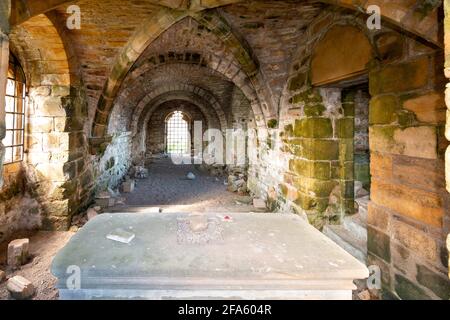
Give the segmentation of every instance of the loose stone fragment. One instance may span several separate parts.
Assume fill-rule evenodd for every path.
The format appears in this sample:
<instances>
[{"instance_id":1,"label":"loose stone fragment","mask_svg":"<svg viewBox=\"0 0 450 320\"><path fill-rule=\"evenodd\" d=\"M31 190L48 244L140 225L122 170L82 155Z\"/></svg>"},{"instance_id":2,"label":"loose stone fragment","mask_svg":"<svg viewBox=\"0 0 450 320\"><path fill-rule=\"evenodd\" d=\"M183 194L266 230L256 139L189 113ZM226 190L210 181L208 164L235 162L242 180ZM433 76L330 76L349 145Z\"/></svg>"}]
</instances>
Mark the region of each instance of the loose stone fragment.
<instances>
[{"instance_id":1,"label":"loose stone fragment","mask_svg":"<svg viewBox=\"0 0 450 320\"><path fill-rule=\"evenodd\" d=\"M186 177L187 177L188 180L195 180L196 178L196 176L191 172L189 172Z\"/></svg>"},{"instance_id":2,"label":"loose stone fragment","mask_svg":"<svg viewBox=\"0 0 450 320\"><path fill-rule=\"evenodd\" d=\"M27 262L28 258L29 250L29 239L18 239L9 243L8 248L8 257L7 262L9 266L15 268L19 267Z\"/></svg>"},{"instance_id":3,"label":"loose stone fragment","mask_svg":"<svg viewBox=\"0 0 450 320\"><path fill-rule=\"evenodd\" d=\"M148 169L145 168L141 166L136 166L134 169L135 174L135 178L140 179L144 179L148 177Z\"/></svg>"},{"instance_id":4,"label":"loose stone fragment","mask_svg":"<svg viewBox=\"0 0 450 320\"><path fill-rule=\"evenodd\" d=\"M369 291L368 290L364 290L366 291L363 291L359 293L358 294L359 299L364 300L371 300L371 296Z\"/></svg>"},{"instance_id":5,"label":"loose stone fragment","mask_svg":"<svg viewBox=\"0 0 450 320\"><path fill-rule=\"evenodd\" d=\"M122 191L125 193L130 193L134 191L135 185L135 180L131 180L131 179L124 182L123 181L122 187Z\"/></svg>"},{"instance_id":6,"label":"loose stone fragment","mask_svg":"<svg viewBox=\"0 0 450 320\"><path fill-rule=\"evenodd\" d=\"M266 209L266 204L264 200L259 198L255 198L253 201L253 206L257 209Z\"/></svg>"},{"instance_id":7,"label":"loose stone fragment","mask_svg":"<svg viewBox=\"0 0 450 320\"><path fill-rule=\"evenodd\" d=\"M22 300L27 299L33 296L35 292L35 288L33 284L28 280L21 276L16 276L8 280L7 285L7 289L10 293L13 298L18 300Z\"/></svg>"},{"instance_id":8,"label":"loose stone fragment","mask_svg":"<svg viewBox=\"0 0 450 320\"><path fill-rule=\"evenodd\" d=\"M92 208L91 208L87 210L87 217L89 221L94 218L98 215L98 212Z\"/></svg>"},{"instance_id":9,"label":"loose stone fragment","mask_svg":"<svg viewBox=\"0 0 450 320\"><path fill-rule=\"evenodd\" d=\"M123 243L128 244L134 239L135 235L136 234L131 233L119 228L119 229L114 230L114 231L107 235L107 239Z\"/></svg>"},{"instance_id":10,"label":"loose stone fragment","mask_svg":"<svg viewBox=\"0 0 450 320\"><path fill-rule=\"evenodd\" d=\"M0 270L0 283L2 283L6 278L6 273L4 271Z\"/></svg>"},{"instance_id":11,"label":"loose stone fragment","mask_svg":"<svg viewBox=\"0 0 450 320\"><path fill-rule=\"evenodd\" d=\"M96 198L96 204L102 208L106 208L114 206L115 202L115 199L108 193L110 192L101 192Z\"/></svg>"}]
</instances>

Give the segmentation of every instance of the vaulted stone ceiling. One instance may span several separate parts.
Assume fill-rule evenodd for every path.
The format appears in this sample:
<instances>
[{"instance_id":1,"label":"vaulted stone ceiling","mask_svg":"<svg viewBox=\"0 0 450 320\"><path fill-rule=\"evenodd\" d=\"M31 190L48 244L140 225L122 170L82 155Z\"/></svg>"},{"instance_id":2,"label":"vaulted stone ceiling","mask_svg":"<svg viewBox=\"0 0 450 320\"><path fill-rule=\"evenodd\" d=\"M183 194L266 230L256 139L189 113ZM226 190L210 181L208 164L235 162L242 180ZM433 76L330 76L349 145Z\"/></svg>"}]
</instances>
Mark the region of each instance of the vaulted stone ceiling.
<instances>
[{"instance_id":1,"label":"vaulted stone ceiling","mask_svg":"<svg viewBox=\"0 0 450 320\"><path fill-rule=\"evenodd\" d=\"M133 65L149 46L162 35L161 39L171 39L170 45L161 42L151 50L167 54L168 50L181 51L196 49L211 60L211 54L228 61L244 72L258 102L264 122L277 114L278 105L289 70L294 52L305 35L306 27L325 10L335 10L339 7L329 7L329 3L352 8L348 1L255 1L219 0L186 1L182 0L144 1L102 0L94 1L84 0L74 1L52 0L45 1L22 0L13 2L11 22L20 26L13 28L13 36L21 33L27 23L31 25L43 17L40 13L45 12L60 34L71 66L70 74L80 74L83 81L91 115L94 109L98 109L94 122L92 136L105 135L106 125L103 120L108 117L123 81ZM405 9L404 2L394 4L378 1L388 10L383 10L386 20L401 25L413 33L422 35L430 41L435 41L437 30L435 24L436 10L427 10L412 2ZM175 23L188 18L191 24L201 24L197 29L205 28L217 36L208 41L200 40L195 32L181 36L192 40L176 38ZM83 27L79 30L66 30L65 25L68 15L65 10L69 4L78 4L81 9ZM412 27L418 9L425 17ZM44 37L48 29L42 28L36 32L37 37ZM16 43L26 40L26 36L16 36ZM367 1L360 1L359 8L367 8ZM209 8L215 8L212 12L196 13ZM32 28L27 31L37 30Z\"/></svg>"}]
</instances>

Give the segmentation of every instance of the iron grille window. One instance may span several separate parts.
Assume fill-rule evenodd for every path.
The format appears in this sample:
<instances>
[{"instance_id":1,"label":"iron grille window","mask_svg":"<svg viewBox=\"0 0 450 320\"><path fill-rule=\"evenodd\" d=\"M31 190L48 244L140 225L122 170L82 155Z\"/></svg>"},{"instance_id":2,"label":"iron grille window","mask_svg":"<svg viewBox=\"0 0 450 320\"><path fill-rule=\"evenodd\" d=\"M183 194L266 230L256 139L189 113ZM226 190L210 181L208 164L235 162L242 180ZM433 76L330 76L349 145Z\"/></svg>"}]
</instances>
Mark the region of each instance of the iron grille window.
<instances>
[{"instance_id":1,"label":"iron grille window","mask_svg":"<svg viewBox=\"0 0 450 320\"><path fill-rule=\"evenodd\" d=\"M176 111L170 116L166 122L166 132L167 154L188 154L190 150L190 144L189 123L185 119L185 117L181 111Z\"/></svg>"},{"instance_id":2,"label":"iron grille window","mask_svg":"<svg viewBox=\"0 0 450 320\"><path fill-rule=\"evenodd\" d=\"M25 117L25 104L26 90L25 77L22 69L16 58L10 55L7 79L5 112L6 135L2 142L5 147L5 164L9 164L22 161L24 152L24 139Z\"/></svg>"}]
</instances>

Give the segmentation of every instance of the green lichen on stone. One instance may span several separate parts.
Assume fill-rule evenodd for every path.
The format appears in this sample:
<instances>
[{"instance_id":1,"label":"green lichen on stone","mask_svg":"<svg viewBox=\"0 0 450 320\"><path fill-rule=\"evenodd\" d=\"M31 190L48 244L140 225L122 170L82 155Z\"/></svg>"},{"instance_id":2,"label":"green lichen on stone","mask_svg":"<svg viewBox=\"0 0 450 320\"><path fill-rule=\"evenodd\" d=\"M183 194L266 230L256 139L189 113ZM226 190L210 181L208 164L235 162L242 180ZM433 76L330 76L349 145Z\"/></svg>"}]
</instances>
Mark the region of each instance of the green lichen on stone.
<instances>
[{"instance_id":1,"label":"green lichen on stone","mask_svg":"<svg viewBox=\"0 0 450 320\"><path fill-rule=\"evenodd\" d=\"M339 138L353 138L354 136L355 127L354 118L339 118L341 119L336 119L336 136Z\"/></svg>"},{"instance_id":2,"label":"green lichen on stone","mask_svg":"<svg viewBox=\"0 0 450 320\"><path fill-rule=\"evenodd\" d=\"M308 195L315 198L326 198L328 199L332 191L336 186L338 182L333 180L322 180L314 178L300 177L293 177L293 185L298 191Z\"/></svg>"},{"instance_id":3,"label":"green lichen on stone","mask_svg":"<svg viewBox=\"0 0 450 320\"><path fill-rule=\"evenodd\" d=\"M333 137L333 129L331 119L327 118L306 118L295 121L294 134L296 137L313 138L329 138Z\"/></svg>"},{"instance_id":4,"label":"green lichen on stone","mask_svg":"<svg viewBox=\"0 0 450 320\"><path fill-rule=\"evenodd\" d=\"M324 105L322 104L316 104L314 105L305 105L304 108L304 112L306 116L311 117L317 116L321 116L326 109Z\"/></svg>"},{"instance_id":5,"label":"green lichen on stone","mask_svg":"<svg viewBox=\"0 0 450 320\"><path fill-rule=\"evenodd\" d=\"M326 161L322 162L314 161L310 161L302 159L294 159L296 160L291 160L289 166L291 171L299 175L304 177L313 178L321 180L326 180L330 179L331 172L330 163Z\"/></svg>"},{"instance_id":6,"label":"green lichen on stone","mask_svg":"<svg viewBox=\"0 0 450 320\"><path fill-rule=\"evenodd\" d=\"M293 96L290 100L289 100L291 104L304 103L305 105L310 104L312 105L319 104L323 103L323 100L318 90L310 89L303 92Z\"/></svg>"},{"instance_id":7,"label":"green lichen on stone","mask_svg":"<svg viewBox=\"0 0 450 320\"><path fill-rule=\"evenodd\" d=\"M339 178L345 180L350 180L354 178L354 162L352 161L345 161L341 163L339 167Z\"/></svg>"},{"instance_id":8,"label":"green lichen on stone","mask_svg":"<svg viewBox=\"0 0 450 320\"><path fill-rule=\"evenodd\" d=\"M376 124L387 124L394 123L397 119L397 112L399 109L399 102L396 96L390 95L385 95L383 96L379 96L372 99L370 103L369 122L371 125Z\"/></svg>"},{"instance_id":9,"label":"green lichen on stone","mask_svg":"<svg viewBox=\"0 0 450 320\"><path fill-rule=\"evenodd\" d=\"M303 210L316 214L323 213L326 209L328 206L328 198L318 198L311 196L305 194L301 192L299 192L299 196L295 203L300 206Z\"/></svg>"},{"instance_id":10,"label":"green lichen on stone","mask_svg":"<svg viewBox=\"0 0 450 320\"><path fill-rule=\"evenodd\" d=\"M277 128L278 124L278 121L275 119L270 119L267 124L268 128L273 129Z\"/></svg>"},{"instance_id":11,"label":"green lichen on stone","mask_svg":"<svg viewBox=\"0 0 450 320\"><path fill-rule=\"evenodd\" d=\"M304 157L311 160L337 160L339 152L339 146L338 142L334 140L316 139L305 139L302 144Z\"/></svg>"},{"instance_id":12,"label":"green lichen on stone","mask_svg":"<svg viewBox=\"0 0 450 320\"><path fill-rule=\"evenodd\" d=\"M347 139L340 139L338 143L339 147L339 160L342 161L353 161L354 159L354 140L351 138Z\"/></svg>"}]
</instances>

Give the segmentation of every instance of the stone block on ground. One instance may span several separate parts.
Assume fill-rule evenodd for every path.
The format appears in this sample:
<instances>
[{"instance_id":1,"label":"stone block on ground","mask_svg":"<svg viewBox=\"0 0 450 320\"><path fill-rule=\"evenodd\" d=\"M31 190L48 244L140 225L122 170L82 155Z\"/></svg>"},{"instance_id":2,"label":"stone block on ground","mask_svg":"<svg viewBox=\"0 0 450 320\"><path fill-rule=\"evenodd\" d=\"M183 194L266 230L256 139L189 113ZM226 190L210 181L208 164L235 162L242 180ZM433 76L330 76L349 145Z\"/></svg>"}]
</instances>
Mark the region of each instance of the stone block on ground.
<instances>
[{"instance_id":1,"label":"stone block on ground","mask_svg":"<svg viewBox=\"0 0 450 320\"><path fill-rule=\"evenodd\" d=\"M188 180L195 180L196 178L195 174L194 174L191 172L189 172L186 177Z\"/></svg>"},{"instance_id":2,"label":"stone block on ground","mask_svg":"<svg viewBox=\"0 0 450 320\"><path fill-rule=\"evenodd\" d=\"M114 206L115 202L115 199L108 193L110 192L101 192L96 198L96 205L101 207L102 208L106 208Z\"/></svg>"},{"instance_id":3,"label":"stone block on ground","mask_svg":"<svg viewBox=\"0 0 450 320\"><path fill-rule=\"evenodd\" d=\"M129 179L131 180L126 180L122 185L122 191L125 193L130 193L134 191L135 185L135 180Z\"/></svg>"},{"instance_id":4,"label":"stone block on ground","mask_svg":"<svg viewBox=\"0 0 450 320\"><path fill-rule=\"evenodd\" d=\"M35 292L35 288L33 284L28 280L21 276L16 276L8 280L7 285L7 289L10 293L13 298L18 300L22 300L31 298L34 294Z\"/></svg>"},{"instance_id":5,"label":"stone block on ground","mask_svg":"<svg viewBox=\"0 0 450 320\"><path fill-rule=\"evenodd\" d=\"M148 178L148 169L145 168L141 166L136 166L134 169L135 174L135 178L140 179L144 179Z\"/></svg>"},{"instance_id":6,"label":"stone block on ground","mask_svg":"<svg viewBox=\"0 0 450 320\"><path fill-rule=\"evenodd\" d=\"M89 221L94 218L98 215L98 212L92 208L91 208L87 210L87 217Z\"/></svg>"},{"instance_id":7,"label":"stone block on ground","mask_svg":"<svg viewBox=\"0 0 450 320\"><path fill-rule=\"evenodd\" d=\"M253 198L253 206L257 209L266 209L266 204L264 200L259 198L255 198L254 200Z\"/></svg>"},{"instance_id":8,"label":"stone block on ground","mask_svg":"<svg viewBox=\"0 0 450 320\"><path fill-rule=\"evenodd\" d=\"M371 300L371 295L369 291L367 290L365 290L359 293L358 294L358 298L361 300Z\"/></svg>"},{"instance_id":9,"label":"stone block on ground","mask_svg":"<svg viewBox=\"0 0 450 320\"><path fill-rule=\"evenodd\" d=\"M9 266L15 268L19 267L27 262L29 253L29 239L18 239L9 243L8 248L8 257L7 262Z\"/></svg>"}]
</instances>

